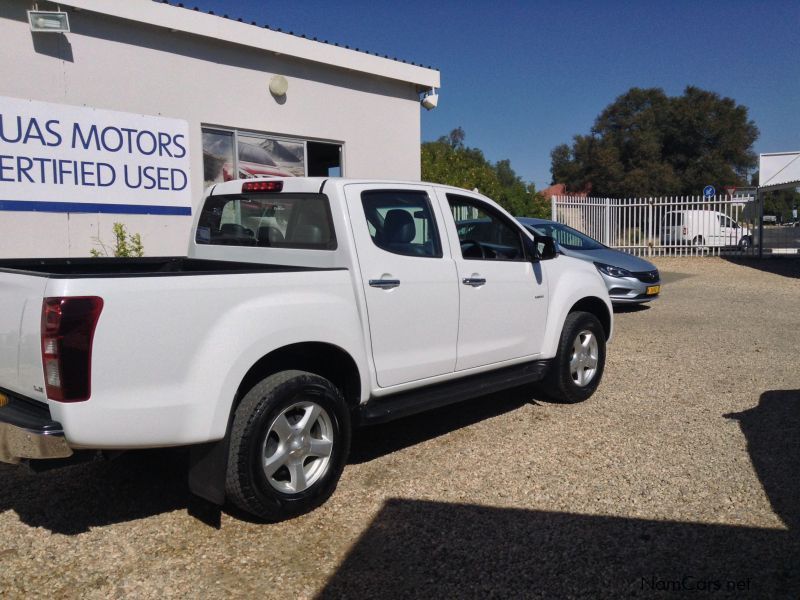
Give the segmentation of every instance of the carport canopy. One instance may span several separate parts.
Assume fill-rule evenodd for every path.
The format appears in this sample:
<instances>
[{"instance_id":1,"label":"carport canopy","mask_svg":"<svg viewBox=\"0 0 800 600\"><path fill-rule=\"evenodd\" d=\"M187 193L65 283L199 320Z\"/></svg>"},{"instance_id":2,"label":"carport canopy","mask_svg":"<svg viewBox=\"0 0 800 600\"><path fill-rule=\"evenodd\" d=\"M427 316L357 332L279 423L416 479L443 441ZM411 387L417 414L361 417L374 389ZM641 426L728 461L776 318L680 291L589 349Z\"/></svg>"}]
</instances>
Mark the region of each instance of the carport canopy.
<instances>
[{"instance_id":1,"label":"carport canopy","mask_svg":"<svg viewBox=\"0 0 800 600\"><path fill-rule=\"evenodd\" d=\"M800 187L800 151L786 152L760 154L759 161L759 192L766 192Z\"/></svg>"}]
</instances>

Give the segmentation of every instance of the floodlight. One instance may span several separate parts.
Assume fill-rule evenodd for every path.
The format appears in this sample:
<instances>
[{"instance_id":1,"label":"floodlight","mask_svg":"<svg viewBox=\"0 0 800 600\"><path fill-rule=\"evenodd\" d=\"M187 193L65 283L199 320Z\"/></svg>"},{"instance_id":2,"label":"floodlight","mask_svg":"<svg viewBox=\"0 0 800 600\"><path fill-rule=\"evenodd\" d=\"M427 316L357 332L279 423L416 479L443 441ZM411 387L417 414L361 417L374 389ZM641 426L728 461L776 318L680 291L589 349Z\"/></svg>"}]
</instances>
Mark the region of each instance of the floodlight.
<instances>
[{"instance_id":1,"label":"floodlight","mask_svg":"<svg viewBox=\"0 0 800 600\"><path fill-rule=\"evenodd\" d=\"M46 32L65 33L70 31L69 25L68 14L62 11L44 11L31 10L27 11L30 27L32 32Z\"/></svg>"}]
</instances>

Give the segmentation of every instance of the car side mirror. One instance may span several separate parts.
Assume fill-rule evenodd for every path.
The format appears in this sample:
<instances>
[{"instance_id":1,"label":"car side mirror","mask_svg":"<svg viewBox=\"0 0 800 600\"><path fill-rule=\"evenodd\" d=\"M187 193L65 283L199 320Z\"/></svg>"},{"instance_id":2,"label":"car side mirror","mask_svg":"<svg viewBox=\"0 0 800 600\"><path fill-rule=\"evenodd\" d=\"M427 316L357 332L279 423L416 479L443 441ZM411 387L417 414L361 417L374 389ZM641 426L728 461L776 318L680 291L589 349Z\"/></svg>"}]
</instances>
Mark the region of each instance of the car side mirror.
<instances>
[{"instance_id":1,"label":"car side mirror","mask_svg":"<svg viewBox=\"0 0 800 600\"><path fill-rule=\"evenodd\" d=\"M538 235L534 235L534 239L532 243L532 255L535 260L548 260L556 258L559 254L558 245L555 239L549 236Z\"/></svg>"},{"instance_id":2,"label":"car side mirror","mask_svg":"<svg viewBox=\"0 0 800 600\"><path fill-rule=\"evenodd\" d=\"M556 258L558 256L559 252L558 244L555 239L549 236L536 236L535 241L541 260L547 260Z\"/></svg>"}]
</instances>

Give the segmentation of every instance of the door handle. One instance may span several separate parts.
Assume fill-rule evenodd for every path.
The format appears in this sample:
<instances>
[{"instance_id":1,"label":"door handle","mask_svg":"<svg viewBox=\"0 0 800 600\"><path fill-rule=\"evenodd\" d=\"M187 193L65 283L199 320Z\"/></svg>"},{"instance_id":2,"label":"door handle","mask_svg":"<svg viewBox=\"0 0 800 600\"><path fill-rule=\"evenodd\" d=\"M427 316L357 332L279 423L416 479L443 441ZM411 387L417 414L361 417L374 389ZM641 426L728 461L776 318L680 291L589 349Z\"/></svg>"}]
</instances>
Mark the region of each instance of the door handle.
<instances>
[{"instance_id":1,"label":"door handle","mask_svg":"<svg viewBox=\"0 0 800 600\"><path fill-rule=\"evenodd\" d=\"M474 287L479 287L486 284L486 279L478 277L466 277L462 279L462 283Z\"/></svg>"},{"instance_id":2,"label":"door handle","mask_svg":"<svg viewBox=\"0 0 800 600\"><path fill-rule=\"evenodd\" d=\"M369 286L384 289L390 289L398 287L401 283L399 279L369 279Z\"/></svg>"}]
</instances>

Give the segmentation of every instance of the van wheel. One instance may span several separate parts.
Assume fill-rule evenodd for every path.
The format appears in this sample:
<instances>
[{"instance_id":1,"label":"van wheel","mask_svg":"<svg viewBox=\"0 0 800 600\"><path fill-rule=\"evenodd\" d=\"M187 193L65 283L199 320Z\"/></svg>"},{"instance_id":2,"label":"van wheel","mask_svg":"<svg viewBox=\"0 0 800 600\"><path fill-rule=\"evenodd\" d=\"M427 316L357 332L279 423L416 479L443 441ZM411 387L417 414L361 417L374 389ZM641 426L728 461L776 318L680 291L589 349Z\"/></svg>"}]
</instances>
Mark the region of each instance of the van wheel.
<instances>
[{"instance_id":1,"label":"van wheel","mask_svg":"<svg viewBox=\"0 0 800 600\"><path fill-rule=\"evenodd\" d=\"M705 245L704 237L700 236L696 236L692 241L692 245L696 247L703 246Z\"/></svg>"},{"instance_id":2,"label":"van wheel","mask_svg":"<svg viewBox=\"0 0 800 600\"><path fill-rule=\"evenodd\" d=\"M567 315L560 339L556 356L544 381L544 391L549 398L558 402L575 403L588 399L597 389L603 375L606 354L605 333L600 322L593 314L585 312L574 312Z\"/></svg>"},{"instance_id":3,"label":"van wheel","mask_svg":"<svg viewBox=\"0 0 800 600\"><path fill-rule=\"evenodd\" d=\"M738 246L739 250L744 251L748 250L751 246L752 242L749 236L745 236L739 241Z\"/></svg>"},{"instance_id":4,"label":"van wheel","mask_svg":"<svg viewBox=\"0 0 800 600\"><path fill-rule=\"evenodd\" d=\"M232 429L226 481L226 495L237 507L262 519L273 522L293 517L316 508L328 499L335 489L349 454L351 432L350 413L339 390L327 380L312 373L293 370L278 373L265 378L247 393L236 410Z\"/></svg>"}]
</instances>

